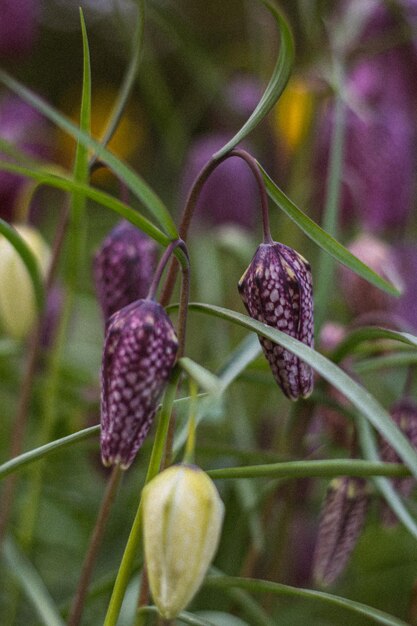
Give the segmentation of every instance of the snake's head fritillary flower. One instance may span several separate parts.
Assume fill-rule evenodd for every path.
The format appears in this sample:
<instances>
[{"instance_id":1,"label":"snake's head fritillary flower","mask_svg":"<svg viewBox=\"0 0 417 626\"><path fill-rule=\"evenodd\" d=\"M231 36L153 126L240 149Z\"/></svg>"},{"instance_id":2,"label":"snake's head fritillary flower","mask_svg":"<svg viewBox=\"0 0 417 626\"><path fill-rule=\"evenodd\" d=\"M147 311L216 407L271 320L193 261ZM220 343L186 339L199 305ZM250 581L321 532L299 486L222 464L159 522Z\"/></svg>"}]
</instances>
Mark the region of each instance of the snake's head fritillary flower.
<instances>
[{"instance_id":1,"label":"snake's head fritillary flower","mask_svg":"<svg viewBox=\"0 0 417 626\"><path fill-rule=\"evenodd\" d=\"M161 396L164 390L175 362L178 346L177 338L172 324L164 309L156 302L149 300L138 300L115 313L109 320L104 347L101 376L101 451L103 464L107 466L119 464L123 470L129 467L148 432L152 423Z\"/></svg>"},{"instance_id":2,"label":"snake's head fritillary flower","mask_svg":"<svg viewBox=\"0 0 417 626\"><path fill-rule=\"evenodd\" d=\"M409 399L402 399L393 406L390 411L391 418L413 446L417 450L417 405ZM409 497L415 486L415 479L413 476L392 479L392 483L397 492L404 497ZM401 463L401 459L397 453L385 439L380 438L380 456L383 461L387 463ZM384 501L382 512L382 518L385 525L392 526L397 523L397 517Z\"/></svg>"},{"instance_id":3,"label":"snake's head fritillary flower","mask_svg":"<svg viewBox=\"0 0 417 626\"><path fill-rule=\"evenodd\" d=\"M238 286L241 297L251 317L283 332L303 342L309 347L313 347L313 308L312 277L309 263L296 251L280 243L262 243L258 248L248 268L240 280ZM265 338L260 338L261 345L277 382L286 396L292 400L308 397L313 390L313 372L310 366L282 347Z\"/></svg>"},{"instance_id":4,"label":"snake's head fritillary flower","mask_svg":"<svg viewBox=\"0 0 417 626\"><path fill-rule=\"evenodd\" d=\"M322 585L329 585L335 581L343 571L358 540L363 528L369 501L366 483L363 479L352 477L343 477L335 479L330 483L322 511L313 563L314 578Z\"/></svg>"},{"instance_id":5,"label":"snake's head fritillary flower","mask_svg":"<svg viewBox=\"0 0 417 626\"><path fill-rule=\"evenodd\" d=\"M224 515L224 507L213 481L199 467L186 465L176 465L165 470L157 476L144 488L142 497L143 513L144 548L151 592L155 603L161 615L166 619L173 619L186 607L198 590L217 549Z\"/></svg>"},{"instance_id":6,"label":"snake's head fritillary flower","mask_svg":"<svg viewBox=\"0 0 417 626\"><path fill-rule=\"evenodd\" d=\"M93 265L94 280L98 297L103 313L106 322L112 314L135 301L146 297L149 289L156 264L156 245L153 240L127 221L121 221L109 234L105 239L95 255Z\"/></svg>"}]
</instances>

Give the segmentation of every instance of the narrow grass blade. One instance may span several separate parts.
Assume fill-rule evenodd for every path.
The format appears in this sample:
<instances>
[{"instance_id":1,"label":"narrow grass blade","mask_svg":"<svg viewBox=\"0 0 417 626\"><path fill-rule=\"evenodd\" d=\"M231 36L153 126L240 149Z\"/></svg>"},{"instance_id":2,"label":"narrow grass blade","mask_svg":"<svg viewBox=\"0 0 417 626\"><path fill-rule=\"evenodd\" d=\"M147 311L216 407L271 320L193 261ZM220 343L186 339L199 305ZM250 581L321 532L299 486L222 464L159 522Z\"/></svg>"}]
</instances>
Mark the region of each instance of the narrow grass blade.
<instances>
[{"instance_id":1,"label":"narrow grass blade","mask_svg":"<svg viewBox=\"0 0 417 626\"><path fill-rule=\"evenodd\" d=\"M417 337L409 333L395 331L387 329L372 326L370 327L363 327L350 333L339 345L333 353L332 357L335 362L339 362L352 353L359 344L372 340L385 339L389 339L403 343L417 349Z\"/></svg>"},{"instance_id":2,"label":"narrow grass blade","mask_svg":"<svg viewBox=\"0 0 417 626\"><path fill-rule=\"evenodd\" d=\"M10 538L5 538L3 546L3 555L13 575L22 588L42 622L43 626L65 626L65 622L61 617L41 578L32 564L19 550L17 546Z\"/></svg>"},{"instance_id":3,"label":"narrow grass blade","mask_svg":"<svg viewBox=\"0 0 417 626\"><path fill-rule=\"evenodd\" d=\"M184 357L179 360L180 367L189 374L202 389L214 395L220 395L222 388L221 380L208 370L188 357Z\"/></svg>"},{"instance_id":4,"label":"narrow grass blade","mask_svg":"<svg viewBox=\"0 0 417 626\"><path fill-rule=\"evenodd\" d=\"M294 57L294 44L290 28L286 20L273 3L268 0L261 0L262 4L268 9L274 18L280 33L280 49L279 56L270 80L262 97L252 114L243 126L229 142L214 155L214 158L220 158L239 144L262 120L268 113L278 100L284 89L290 76Z\"/></svg>"},{"instance_id":5,"label":"narrow grass blade","mask_svg":"<svg viewBox=\"0 0 417 626\"><path fill-rule=\"evenodd\" d=\"M269 196L277 205L310 239L329 254L335 259L378 288L394 296L399 296L401 293L398 288L382 278L350 252L297 207L273 181L258 162Z\"/></svg>"},{"instance_id":6,"label":"narrow grass blade","mask_svg":"<svg viewBox=\"0 0 417 626\"><path fill-rule=\"evenodd\" d=\"M113 171L142 202L156 219L169 237L177 240L178 236L175 224L168 210L162 201L140 176L136 174L132 168L123 162L108 150L99 142L82 131L65 116L37 95L8 74L4 70L0 70L0 82L44 115L60 128L73 137L83 146L92 150L97 158L110 167Z\"/></svg>"},{"instance_id":7,"label":"narrow grass blade","mask_svg":"<svg viewBox=\"0 0 417 626\"><path fill-rule=\"evenodd\" d=\"M274 595L292 597L299 600L304 599L315 601L326 605L339 607L359 615L363 615L373 622L379 624L386 626L407 626L406 622L377 609L358 602L324 592L300 588L293 587L274 582L255 579L223 576L209 576L205 582L205 586L215 587L221 589L229 587L239 588L258 593L270 593Z\"/></svg>"}]
</instances>

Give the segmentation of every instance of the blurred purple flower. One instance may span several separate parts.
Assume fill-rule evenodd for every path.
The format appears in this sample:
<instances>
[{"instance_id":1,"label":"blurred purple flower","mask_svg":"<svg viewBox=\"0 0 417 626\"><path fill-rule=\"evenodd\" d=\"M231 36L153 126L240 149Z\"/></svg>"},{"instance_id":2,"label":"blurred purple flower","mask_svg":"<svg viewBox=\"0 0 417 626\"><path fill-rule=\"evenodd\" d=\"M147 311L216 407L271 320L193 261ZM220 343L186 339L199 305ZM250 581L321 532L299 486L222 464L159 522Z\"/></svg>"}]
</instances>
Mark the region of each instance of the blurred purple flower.
<instances>
[{"instance_id":1,"label":"blurred purple flower","mask_svg":"<svg viewBox=\"0 0 417 626\"><path fill-rule=\"evenodd\" d=\"M39 0L2 0L0 12L0 56L14 58L19 55L28 53L31 49L34 43L37 31L37 17L39 9Z\"/></svg>"},{"instance_id":2,"label":"blurred purple flower","mask_svg":"<svg viewBox=\"0 0 417 626\"><path fill-rule=\"evenodd\" d=\"M44 349L50 348L54 343L61 313L62 311L65 294L64 289L60 284L55 284L49 291L47 296L46 307L42 321L41 334L41 344Z\"/></svg>"},{"instance_id":3,"label":"blurred purple flower","mask_svg":"<svg viewBox=\"0 0 417 626\"><path fill-rule=\"evenodd\" d=\"M262 95L262 88L257 78L249 74L242 74L233 78L226 88L226 102L231 110L236 114L240 116L245 120L249 117L257 105Z\"/></svg>"},{"instance_id":4,"label":"blurred purple flower","mask_svg":"<svg viewBox=\"0 0 417 626\"><path fill-rule=\"evenodd\" d=\"M93 271L96 290L106 324L112 314L134 301L146 297L151 283L156 264L157 247L154 241L128 221L122 220L112 230L102 243L95 255L93 263Z\"/></svg>"},{"instance_id":5,"label":"blurred purple flower","mask_svg":"<svg viewBox=\"0 0 417 626\"><path fill-rule=\"evenodd\" d=\"M360 60L350 70L345 84L349 107L346 113L346 133L341 201L342 217L348 223L357 220L365 227L378 232L394 228L402 228L406 223L412 206L416 157L414 112L417 92L411 62L411 45L396 47ZM333 127L334 111L333 106L328 106L323 112L319 120L316 159L316 174L318 178L318 195L323 197L326 180L329 149ZM378 6L375 15L371 17L370 27L366 29L361 41L366 43L368 37L375 34L384 35L387 24L393 25L393 18ZM417 65L414 57L414 71Z\"/></svg>"},{"instance_id":6,"label":"blurred purple flower","mask_svg":"<svg viewBox=\"0 0 417 626\"><path fill-rule=\"evenodd\" d=\"M249 229L255 224L259 207L256 183L251 172L246 163L240 158L232 157L221 163L211 175L203 187L196 208L196 218L213 225L228 223L233 223ZM184 201L197 175L213 154L226 144L230 137L225 134L216 134L204 135L194 141L188 154L184 168L181 184L181 196Z\"/></svg>"},{"instance_id":7,"label":"blurred purple flower","mask_svg":"<svg viewBox=\"0 0 417 626\"><path fill-rule=\"evenodd\" d=\"M51 144L47 124L44 118L34 109L16 96L4 96L0 102L0 138L8 142L19 151L36 158L47 158L51 152ZM0 217L10 220L13 214L14 206L17 196L25 182L25 177L0 170Z\"/></svg>"}]
</instances>

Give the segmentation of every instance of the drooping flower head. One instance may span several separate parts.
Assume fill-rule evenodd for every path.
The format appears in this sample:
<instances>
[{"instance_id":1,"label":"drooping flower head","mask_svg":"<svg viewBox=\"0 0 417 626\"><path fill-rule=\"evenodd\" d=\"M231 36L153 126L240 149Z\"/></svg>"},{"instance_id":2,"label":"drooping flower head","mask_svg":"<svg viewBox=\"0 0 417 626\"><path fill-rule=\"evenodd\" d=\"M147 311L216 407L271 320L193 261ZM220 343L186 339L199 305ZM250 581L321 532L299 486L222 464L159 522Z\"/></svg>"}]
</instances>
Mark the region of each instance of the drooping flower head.
<instances>
[{"instance_id":1,"label":"drooping flower head","mask_svg":"<svg viewBox=\"0 0 417 626\"><path fill-rule=\"evenodd\" d=\"M366 483L363 479L354 477L343 477L335 479L330 483L322 511L313 563L314 578L322 585L329 585L336 580L343 571L356 544L362 531L369 502L369 497L367 492Z\"/></svg>"},{"instance_id":2,"label":"drooping flower head","mask_svg":"<svg viewBox=\"0 0 417 626\"><path fill-rule=\"evenodd\" d=\"M98 297L106 322L112 314L138 299L145 298L149 289L156 263L156 245L153 240L148 237L129 222L121 221L110 233L106 238L95 255L93 265L94 280Z\"/></svg>"},{"instance_id":3,"label":"drooping flower head","mask_svg":"<svg viewBox=\"0 0 417 626\"><path fill-rule=\"evenodd\" d=\"M224 513L224 507L213 481L199 467L188 465L174 465L160 473L144 488L142 497L143 513L144 547L151 591L155 603L161 615L166 619L173 619L186 607L198 590L216 551L219 541Z\"/></svg>"},{"instance_id":4,"label":"drooping flower head","mask_svg":"<svg viewBox=\"0 0 417 626\"><path fill-rule=\"evenodd\" d=\"M413 447L417 449L417 406L413 401L404 398L393 406L389 412L393 421L403 433L410 442ZM397 478L392 479L393 486L402 497L409 497L415 486L416 481L412 475L407 477ZM386 440L380 437L380 454L381 460L387 463L400 463L401 460L398 454ZM382 515L384 523L388 526L394 525L397 521L396 515L393 512L384 502L383 504Z\"/></svg>"},{"instance_id":5,"label":"drooping flower head","mask_svg":"<svg viewBox=\"0 0 417 626\"><path fill-rule=\"evenodd\" d=\"M129 467L149 430L161 396L175 362L178 347L178 343L173 326L164 309L157 303L151 300L138 300L118 311L109 319L104 347L101 375L101 450L103 463L107 466L119 464L123 470Z\"/></svg>"},{"instance_id":6,"label":"drooping flower head","mask_svg":"<svg viewBox=\"0 0 417 626\"><path fill-rule=\"evenodd\" d=\"M260 244L248 268L240 280L238 287L243 301L251 317L283 332L303 342L308 346L313 347L313 305L311 269L309 263L296 251L280 243ZM265 338L259 339L277 382L287 397L293 400L310 395L313 388L313 372L310 366L282 347Z\"/></svg>"}]
</instances>

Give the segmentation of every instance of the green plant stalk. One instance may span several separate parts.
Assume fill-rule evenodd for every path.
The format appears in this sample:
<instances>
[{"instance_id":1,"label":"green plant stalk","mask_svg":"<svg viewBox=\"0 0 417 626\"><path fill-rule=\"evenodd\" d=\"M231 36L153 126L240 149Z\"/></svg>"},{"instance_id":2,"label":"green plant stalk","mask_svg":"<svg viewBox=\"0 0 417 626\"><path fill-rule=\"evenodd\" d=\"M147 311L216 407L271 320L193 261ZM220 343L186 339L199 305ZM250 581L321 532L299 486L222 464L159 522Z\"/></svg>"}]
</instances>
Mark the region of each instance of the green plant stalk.
<instances>
[{"instance_id":1,"label":"green plant stalk","mask_svg":"<svg viewBox=\"0 0 417 626\"><path fill-rule=\"evenodd\" d=\"M142 525L141 500L140 500L116 579L109 605L103 626L116 626L123 600L131 574L135 558L138 552L142 533ZM181 371L179 367L175 367L172 374L170 382L166 390L159 415L157 429L153 447L145 481L145 485L155 476L158 474L163 457L166 438L167 434L178 382Z\"/></svg>"},{"instance_id":2,"label":"green plant stalk","mask_svg":"<svg viewBox=\"0 0 417 626\"><path fill-rule=\"evenodd\" d=\"M323 216L323 229L332 236L338 238L338 222L343 172L344 151L346 128L346 107L342 93L343 87L343 72L339 63L335 60L334 65L335 83L337 88L335 105L334 124L331 140L329 162L327 177L325 206ZM315 294L315 332L317 337L326 317L331 291L333 287L334 262L331 256L321 250L318 267Z\"/></svg>"}]
</instances>

